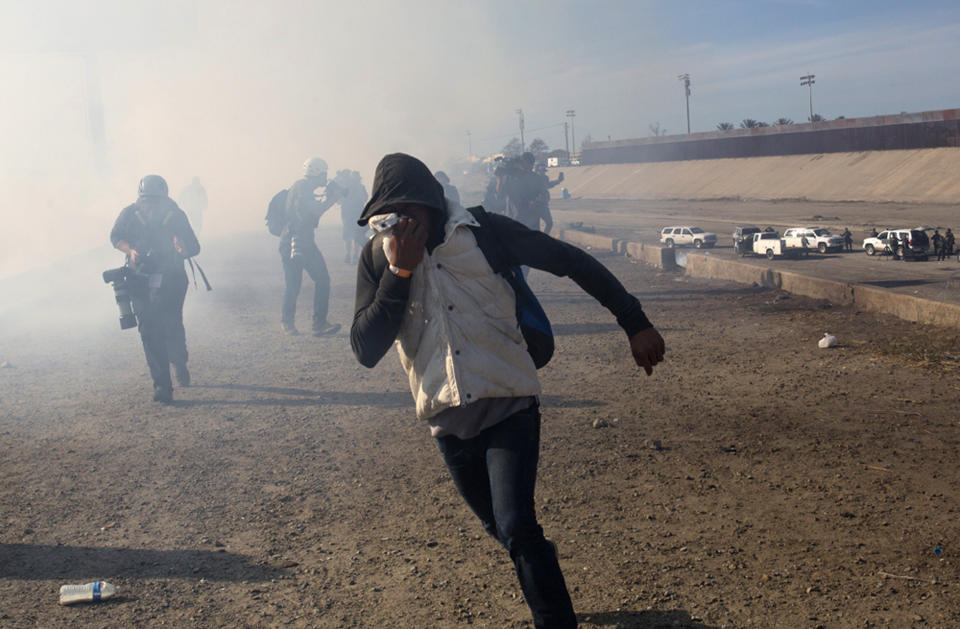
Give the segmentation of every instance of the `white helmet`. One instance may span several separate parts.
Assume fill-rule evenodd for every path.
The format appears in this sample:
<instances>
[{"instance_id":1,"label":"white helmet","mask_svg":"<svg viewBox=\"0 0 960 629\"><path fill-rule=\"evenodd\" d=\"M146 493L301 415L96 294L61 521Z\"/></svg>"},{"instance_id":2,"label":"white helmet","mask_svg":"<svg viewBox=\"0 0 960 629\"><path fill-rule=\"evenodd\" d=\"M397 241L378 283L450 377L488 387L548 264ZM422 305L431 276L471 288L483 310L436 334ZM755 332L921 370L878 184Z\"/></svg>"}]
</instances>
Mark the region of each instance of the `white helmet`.
<instances>
[{"instance_id":1,"label":"white helmet","mask_svg":"<svg viewBox=\"0 0 960 629\"><path fill-rule=\"evenodd\" d=\"M305 176L309 177L318 176L327 172L327 164L323 159L316 157L306 160L303 166L305 172Z\"/></svg>"}]
</instances>

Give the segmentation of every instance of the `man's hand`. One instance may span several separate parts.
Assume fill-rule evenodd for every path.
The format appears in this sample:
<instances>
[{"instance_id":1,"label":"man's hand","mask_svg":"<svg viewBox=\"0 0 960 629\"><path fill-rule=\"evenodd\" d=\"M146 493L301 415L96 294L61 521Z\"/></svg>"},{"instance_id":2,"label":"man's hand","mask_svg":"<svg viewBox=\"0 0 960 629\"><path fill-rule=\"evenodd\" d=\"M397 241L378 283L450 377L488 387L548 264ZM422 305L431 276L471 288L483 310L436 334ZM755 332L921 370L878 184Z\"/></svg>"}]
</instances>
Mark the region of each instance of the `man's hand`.
<instances>
[{"instance_id":1,"label":"man's hand","mask_svg":"<svg viewBox=\"0 0 960 629\"><path fill-rule=\"evenodd\" d=\"M123 240L119 240L114 247L127 255L131 264L135 264L138 256L138 252L134 249L133 249L129 243Z\"/></svg>"},{"instance_id":2,"label":"man's hand","mask_svg":"<svg viewBox=\"0 0 960 629\"><path fill-rule=\"evenodd\" d=\"M653 367L658 363L664 361L665 345L663 338L655 328L649 328L637 333L630 338L630 345L633 356L638 366L642 367L648 375L652 375Z\"/></svg>"},{"instance_id":3,"label":"man's hand","mask_svg":"<svg viewBox=\"0 0 960 629\"><path fill-rule=\"evenodd\" d=\"M410 217L401 217L393 228L387 243L387 256L389 264L399 268L411 271L415 269L422 259L428 235L427 228Z\"/></svg>"}]
</instances>

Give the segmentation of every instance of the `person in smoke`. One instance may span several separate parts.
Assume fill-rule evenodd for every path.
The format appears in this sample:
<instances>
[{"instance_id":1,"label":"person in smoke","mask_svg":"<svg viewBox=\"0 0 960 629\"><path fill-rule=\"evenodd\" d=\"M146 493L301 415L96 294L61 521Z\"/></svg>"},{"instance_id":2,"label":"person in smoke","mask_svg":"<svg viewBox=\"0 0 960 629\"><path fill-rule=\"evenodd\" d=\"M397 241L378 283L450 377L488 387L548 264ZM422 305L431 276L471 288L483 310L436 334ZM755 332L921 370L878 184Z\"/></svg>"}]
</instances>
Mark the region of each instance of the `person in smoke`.
<instances>
[{"instance_id":1,"label":"person in smoke","mask_svg":"<svg viewBox=\"0 0 960 629\"><path fill-rule=\"evenodd\" d=\"M532 170L536 159L532 153L527 152L523 154L516 160L514 168L510 170L505 180L506 214L531 229L540 230L541 219L546 225L548 233L552 227L552 219L549 215L548 206L542 202L542 195L548 195L543 183L543 178Z\"/></svg>"},{"instance_id":2,"label":"person in smoke","mask_svg":"<svg viewBox=\"0 0 960 629\"><path fill-rule=\"evenodd\" d=\"M201 230L203 214L207 207L208 203L206 191L198 177L194 177L189 185L182 189L179 196L179 202L180 206L186 213L195 232L199 232Z\"/></svg>"},{"instance_id":3,"label":"person in smoke","mask_svg":"<svg viewBox=\"0 0 960 629\"><path fill-rule=\"evenodd\" d=\"M444 190L444 194L446 198L450 199L456 203L461 203L460 195L458 190L455 186L451 184L450 179L444 171L437 171L434 175L437 180L442 184Z\"/></svg>"},{"instance_id":4,"label":"person in smoke","mask_svg":"<svg viewBox=\"0 0 960 629\"><path fill-rule=\"evenodd\" d=\"M323 213L342 198L343 192L340 186L327 186L327 163L320 158L310 158L304 164L304 177L296 181L289 189L286 200L286 211L287 223L281 234L279 248L284 273L285 289L283 298L281 328L288 335L299 335L295 322L296 303L302 284L303 271L306 271L315 284L312 329L315 337L335 334L341 326L327 321L329 304L330 278L323 256L316 244L314 232ZM323 186L328 188L322 198L317 198L314 191Z\"/></svg>"},{"instance_id":5,"label":"person in smoke","mask_svg":"<svg viewBox=\"0 0 960 629\"><path fill-rule=\"evenodd\" d=\"M153 400L168 404L174 400L170 369L172 363L179 385L190 386L190 374L187 367L188 356L183 321L183 307L188 284L184 260L199 253L200 245L186 215L169 196L167 182L159 175L147 175L140 180L137 201L123 209L116 220L110 235L112 246L126 254L127 264L136 271L131 292L144 352L153 382L154 391Z\"/></svg>"},{"instance_id":6,"label":"person in smoke","mask_svg":"<svg viewBox=\"0 0 960 629\"><path fill-rule=\"evenodd\" d=\"M534 493L538 461L540 428L539 383L536 369L517 324L514 289L504 277L493 271L477 241L475 229L492 229L511 265L526 265L570 278L611 311L627 335L634 360L649 376L664 356L664 343L637 301L603 265L581 250L503 216L483 212L483 207L468 210L444 196L443 189L424 164L412 156L397 153L385 156L377 167L371 198L358 222L372 224L379 233L365 245L358 268L355 314L350 336L352 349L360 363L372 369L395 343L415 401L416 416L427 423L459 492L487 531L508 550L537 628L563 629L577 624L553 543L546 539L535 514ZM394 226L382 217L392 213L400 217ZM486 226L481 228L478 217L485 217Z\"/></svg>"},{"instance_id":7,"label":"person in smoke","mask_svg":"<svg viewBox=\"0 0 960 629\"><path fill-rule=\"evenodd\" d=\"M550 234L553 225L552 216L549 208L550 194L549 190L564 181L564 175L562 171L556 180L551 181L546 173L546 165L541 162L535 167L534 171L538 178L540 186L539 190L534 202L533 214L539 215L544 223L544 233Z\"/></svg>"},{"instance_id":8,"label":"person in smoke","mask_svg":"<svg viewBox=\"0 0 960 629\"><path fill-rule=\"evenodd\" d=\"M342 231L345 248L345 254L344 263L349 264L355 264L359 258L360 252L367 239L367 230L357 224L358 219L368 198L368 193L362 182L361 174L357 171L342 170L337 173L335 180L345 191L346 196L341 198L339 202L341 211Z\"/></svg>"},{"instance_id":9,"label":"person in smoke","mask_svg":"<svg viewBox=\"0 0 960 629\"><path fill-rule=\"evenodd\" d=\"M504 214L506 210L504 196L502 191L503 183L507 170L507 164L501 156L494 158L493 173L488 182L483 199L482 205L486 211L500 214Z\"/></svg>"}]
</instances>

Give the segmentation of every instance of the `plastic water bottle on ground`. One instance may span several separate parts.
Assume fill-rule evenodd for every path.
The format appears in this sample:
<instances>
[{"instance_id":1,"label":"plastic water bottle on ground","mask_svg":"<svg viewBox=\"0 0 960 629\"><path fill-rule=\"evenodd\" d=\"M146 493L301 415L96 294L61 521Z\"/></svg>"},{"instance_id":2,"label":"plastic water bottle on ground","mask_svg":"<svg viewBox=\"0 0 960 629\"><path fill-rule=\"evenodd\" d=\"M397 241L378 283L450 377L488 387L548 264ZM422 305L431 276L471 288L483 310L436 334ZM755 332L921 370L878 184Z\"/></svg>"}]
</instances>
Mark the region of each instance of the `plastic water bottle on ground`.
<instances>
[{"instance_id":1,"label":"plastic water bottle on ground","mask_svg":"<svg viewBox=\"0 0 960 629\"><path fill-rule=\"evenodd\" d=\"M101 581L94 582L80 585L63 585L60 589L60 605L67 605L88 602L96 602L114 597L117 593L117 589L114 585Z\"/></svg>"},{"instance_id":2,"label":"plastic water bottle on ground","mask_svg":"<svg viewBox=\"0 0 960 629\"><path fill-rule=\"evenodd\" d=\"M829 333L825 333L823 338L820 339L818 343L818 347L822 349L833 347L837 344L837 338Z\"/></svg>"}]
</instances>

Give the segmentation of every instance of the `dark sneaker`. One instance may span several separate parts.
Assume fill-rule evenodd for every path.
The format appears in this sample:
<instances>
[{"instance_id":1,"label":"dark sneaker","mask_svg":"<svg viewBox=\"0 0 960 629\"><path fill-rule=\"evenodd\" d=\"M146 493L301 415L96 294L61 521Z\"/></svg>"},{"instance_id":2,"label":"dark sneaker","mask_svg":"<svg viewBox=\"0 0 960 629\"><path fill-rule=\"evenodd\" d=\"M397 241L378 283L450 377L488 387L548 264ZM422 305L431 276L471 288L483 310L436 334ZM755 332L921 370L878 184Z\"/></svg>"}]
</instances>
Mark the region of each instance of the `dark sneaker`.
<instances>
[{"instance_id":1,"label":"dark sneaker","mask_svg":"<svg viewBox=\"0 0 960 629\"><path fill-rule=\"evenodd\" d=\"M313 336L318 337L329 336L337 333L341 328L340 324L333 324L328 322L317 326L316 324L313 328Z\"/></svg>"},{"instance_id":2,"label":"dark sneaker","mask_svg":"<svg viewBox=\"0 0 960 629\"><path fill-rule=\"evenodd\" d=\"M189 387L191 380L190 373L185 364L174 364L174 369L176 380L181 387Z\"/></svg>"},{"instance_id":3,"label":"dark sneaker","mask_svg":"<svg viewBox=\"0 0 960 629\"><path fill-rule=\"evenodd\" d=\"M298 336L299 332L296 328L292 323L282 322L281 324L281 328L284 333L290 336Z\"/></svg>"},{"instance_id":4,"label":"dark sneaker","mask_svg":"<svg viewBox=\"0 0 960 629\"><path fill-rule=\"evenodd\" d=\"M163 404L171 404L173 401L173 396L172 389L168 389L161 387L155 387L154 390L153 401L162 403Z\"/></svg>"}]
</instances>

